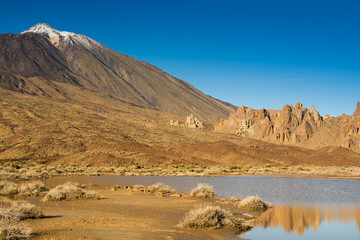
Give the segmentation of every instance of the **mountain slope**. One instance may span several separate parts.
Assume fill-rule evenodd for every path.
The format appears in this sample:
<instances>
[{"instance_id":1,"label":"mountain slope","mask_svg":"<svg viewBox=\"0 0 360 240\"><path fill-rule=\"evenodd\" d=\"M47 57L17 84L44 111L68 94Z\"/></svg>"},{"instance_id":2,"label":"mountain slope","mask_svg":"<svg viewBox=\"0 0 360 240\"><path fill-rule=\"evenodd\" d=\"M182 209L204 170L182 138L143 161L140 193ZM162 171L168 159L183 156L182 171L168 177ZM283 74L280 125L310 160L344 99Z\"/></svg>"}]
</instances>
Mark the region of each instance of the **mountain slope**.
<instances>
[{"instance_id":1,"label":"mountain slope","mask_svg":"<svg viewBox=\"0 0 360 240\"><path fill-rule=\"evenodd\" d=\"M351 166L358 166L360 162L360 154L347 149L334 147L315 150L291 146L270 143L225 133L218 133L211 131L200 131L196 129L176 127L166 124L170 114L150 109L140 108L123 104L110 107L106 105L88 102L28 95L0 89L0 165L6 162L18 164L23 163L32 163L75 164L80 166L85 164L115 166L122 166L135 164L149 166L156 164L217 165L263 166L268 163L273 166L292 165Z\"/></svg>"},{"instance_id":2,"label":"mountain slope","mask_svg":"<svg viewBox=\"0 0 360 240\"><path fill-rule=\"evenodd\" d=\"M213 122L219 118L224 117L234 110L234 106L210 97L198 90L188 83L176 78L149 64L112 50L85 36L73 33L57 31L46 24L39 24L20 34L6 34L0 35L0 87L9 90L35 95L39 95L51 97L74 99L99 99L112 100L142 107L155 109L176 114L183 117L193 113L208 122Z\"/></svg>"}]
</instances>

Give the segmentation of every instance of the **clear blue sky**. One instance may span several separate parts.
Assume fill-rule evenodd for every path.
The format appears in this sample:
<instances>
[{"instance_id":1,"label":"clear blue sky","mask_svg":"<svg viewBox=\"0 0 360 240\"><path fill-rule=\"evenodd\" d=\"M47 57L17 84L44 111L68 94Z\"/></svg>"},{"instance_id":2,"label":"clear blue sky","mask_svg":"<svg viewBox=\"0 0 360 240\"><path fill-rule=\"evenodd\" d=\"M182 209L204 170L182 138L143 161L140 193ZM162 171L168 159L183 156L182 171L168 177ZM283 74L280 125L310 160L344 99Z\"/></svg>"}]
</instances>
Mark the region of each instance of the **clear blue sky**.
<instances>
[{"instance_id":1,"label":"clear blue sky","mask_svg":"<svg viewBox=\"0 0 360 240\"><path fill-rule=\"evenodd\" d=\"M335 116L345 113L352 114L360 97L360 0L342 1L306 1L247 0L229 1L166 0L70 1L9 1L1 0L0 33L19 33L40 22L49 24L59 30L64 30L84 34L115 50L148 62L183 80L187 81L207 94L235 105L243 105L255 108L281 108L286 104L294 104L300 100L308 109L312 104L319 110L321 115L329 114Z\"/></svg>"}]
</instances>

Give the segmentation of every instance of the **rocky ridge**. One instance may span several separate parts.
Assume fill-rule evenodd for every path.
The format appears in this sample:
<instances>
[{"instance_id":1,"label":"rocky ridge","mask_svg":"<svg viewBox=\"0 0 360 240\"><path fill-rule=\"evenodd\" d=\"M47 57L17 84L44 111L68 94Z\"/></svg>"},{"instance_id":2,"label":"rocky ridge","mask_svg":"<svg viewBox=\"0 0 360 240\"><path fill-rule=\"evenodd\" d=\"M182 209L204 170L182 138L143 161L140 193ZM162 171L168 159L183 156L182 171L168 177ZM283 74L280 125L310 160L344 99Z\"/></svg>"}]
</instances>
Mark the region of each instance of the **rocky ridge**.
<instances>
[{"instance_id":1,"label":"rocky ridge","mask_svg":"<svg viewBox=\"0 0 360 240\"><path fill-rule=\"evenodd\" d=\"M291 105L286 105L279 111L272 111L272 113L265 109L257 110L247 107L242 106L237 109L235 113L231 113L228 119L221 119L214 124L214 130L220 132L228 132L276 143L294 145L312 148L319 148L329 146L338 146L351 149L356 151L360 151L360 101L357 105L357 108L351 116L344 115L337 117L333 117L327 116L321 117L319 113L312 105L310 110L304 107L299 101L295 106Z\"/></svg>"}]
</instances>

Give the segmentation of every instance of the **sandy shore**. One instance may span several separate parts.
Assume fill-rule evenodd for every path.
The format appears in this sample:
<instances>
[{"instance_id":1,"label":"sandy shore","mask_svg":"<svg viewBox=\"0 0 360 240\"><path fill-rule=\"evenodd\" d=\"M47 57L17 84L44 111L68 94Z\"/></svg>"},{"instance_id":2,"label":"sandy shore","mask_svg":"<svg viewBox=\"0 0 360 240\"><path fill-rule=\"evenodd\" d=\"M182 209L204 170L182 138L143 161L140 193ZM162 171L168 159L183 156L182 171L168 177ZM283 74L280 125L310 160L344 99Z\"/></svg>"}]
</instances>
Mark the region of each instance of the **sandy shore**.
<instances>
[{"instance_id":1,"label":"sandy shore","mask_svg":"<svg viewBox=\"0 0 360 240\"><path fill-rule=\"evenodd\" d=\"M44 213L46 218L35 220L27 220L26 222L33 230L34 239L239 239L236 237L237 229L233 228L229 228L213 230L186 230L178 228L175 226L188 211L196 206L204 204L209 204L220 205L213 200L196 199L190 198L162 197L153 195L136 193L130 191L122 190L113 192L108 190L100 189L95 190L104 196L102 200L95 200L66 201L56 202L40 202L38 198L29 200L39 207ZM233 207L235 212L240 210Z\"/></svg>"},{"instance_id":2,"label":"sandy shore","mask_svg":"<svg viewBox=\"0 0 360 240\"><path fill-rule=\"evenodd\" d=\"M106 175L129 176L177 176L200 177L238 176L247 176L251 175L258 176L268 176L298 178L325 178L360 179L360 166L344 167L295 166L283 167L264 167L242 166L191 166L179 165L155 167L142 167L138 166L118 167L96 167L65 165L57 165L53 166L49 165L30 166L17 166L13 167L9 166L5 167L0 165L0 180L19 180L42 179L46 179L54 177L77 176L97 176Z\"/></svg>"}]
</instances>

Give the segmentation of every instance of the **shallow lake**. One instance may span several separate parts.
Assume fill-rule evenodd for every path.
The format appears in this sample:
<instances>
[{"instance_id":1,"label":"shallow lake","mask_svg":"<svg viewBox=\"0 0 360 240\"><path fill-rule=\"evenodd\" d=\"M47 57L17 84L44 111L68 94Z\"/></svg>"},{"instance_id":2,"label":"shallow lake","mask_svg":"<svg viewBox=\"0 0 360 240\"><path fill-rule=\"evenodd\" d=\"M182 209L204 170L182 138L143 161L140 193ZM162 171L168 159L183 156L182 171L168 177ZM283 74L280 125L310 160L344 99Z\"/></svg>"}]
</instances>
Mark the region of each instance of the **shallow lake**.
<instances>
[{"instance_id":1,"label":"shallow lake","mask_svg":"<svg viewBox=\"0 0 360 240\"><path fill-rule=\"evenodd\" d=\"M274 176L241 176L219 177L180 177L158 176L138 176L134 177L116 176L105 176L93 177L82 176L78 177L68 177L50 178L45 181L48 186L54 186L66 181L73 181L82 184L92 183L102 187L117 185L123 186L128 185L141 184L146 186L158 182L162 182L175 188L180 192L188 193L200 182L212 184L218 196L227 198L232 197L244 198L251 195L257 195L265 201L271 202L275 206L262 214L260 223L247 233L239 235L239 239L249 239L253 240L268 239L285 240L300 239L304 240L323 239L360 239L360 181L349 179L332 179Z\"/></svg>"}]
</instances>

